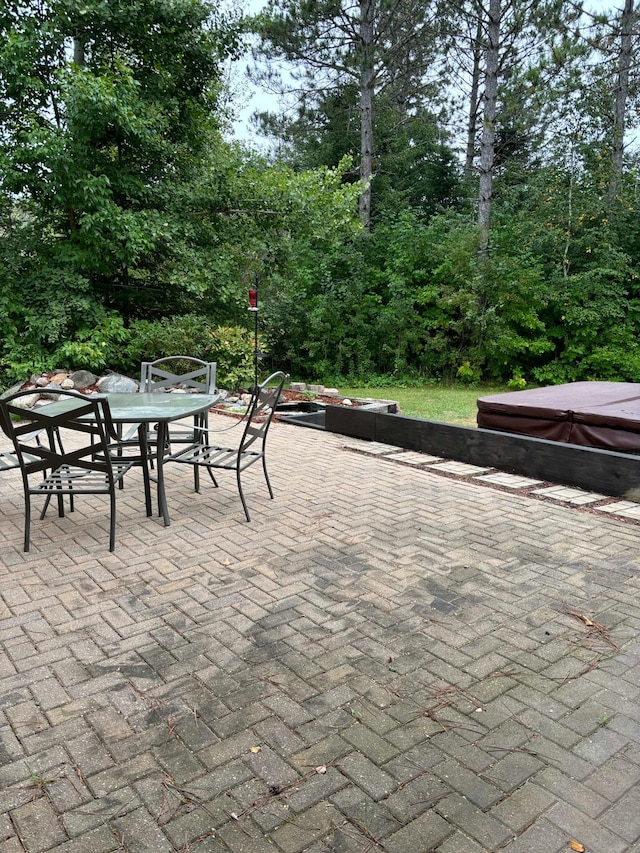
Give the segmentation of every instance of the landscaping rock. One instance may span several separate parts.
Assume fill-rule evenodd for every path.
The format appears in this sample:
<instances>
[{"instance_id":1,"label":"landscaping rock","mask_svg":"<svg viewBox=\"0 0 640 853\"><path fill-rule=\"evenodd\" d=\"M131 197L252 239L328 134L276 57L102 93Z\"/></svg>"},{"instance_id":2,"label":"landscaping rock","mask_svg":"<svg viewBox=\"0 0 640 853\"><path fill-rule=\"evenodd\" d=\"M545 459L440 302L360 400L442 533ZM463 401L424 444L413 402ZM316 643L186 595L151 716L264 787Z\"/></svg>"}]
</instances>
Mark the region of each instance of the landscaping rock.
<instances>
[{"instance_id":1,"label":"landscaping rock","mask_svg":"<svg viewBox=\"0 0 640 853\"><path fill-rule=\"evenodd\" d=\"M363 410L375 412L386 413L389 411L389 404L384 401L374 401L370 402L364 403L358 409Z\"/></svg>"},{"instance_id":2,"label":"landscaping rock","mask_svg":"<svg viewBox=\"0 0 640 853\"><path fill-rule=\"evenodd\" d=\"M83 369L74 371L69 375L69 379L73 382L73 387L77 390L83 390L97 384L98 378L96 375L89 371Z\"/></svg>"},{"instance_id":3,"label":"landscaping rock","mask_svg":"<svg viewBox=\"0 0 640 853\"><path fill-rule=\"evenodd\" d=\"M45 404L60 397L59 390L74 390L81 394L106 393L136 393L140 390L138 381L130 377L116 373L108 373L100 377L87 370L74 370L59 368L53 371L31 376L26 382L17 384L4 393L3 397L9 396L21 390L32 390L40 393L26 398L20 405L26 408ZM302 382L291 382L288 389L284 390L281 402L287 404L293 404L298 400L303 407L315 406L312 412L329 404L353 407L364 405L377 411L399 411L397 404L374 400L353 400L341 397L338 390L334 388L325 388L321 385L308 385ZM231 394L227 391L219 389L220 399L214 408L221 412L232 414L244 413L252 398L251 394L242 392ZM183 393L188 389L174 388L174 393Z\"/></svg>"},{"instance_id":4,"label":"landscaping rock","mask_svg":"<svg viewBox=\"0 0 640 853\"><path fill-rule=\"evenodd\" d=\"M55 401L59 399L60 395L59 393L60 389L59 385L50 384L41 389L40 399L48 401Z\"/></svg>"},{"instance_id":5,"label":"landscaping rock","mask_svg":"<svg viewBox=\"0 0 640 853\"><path fill-rule=\"evenodd\" d=\"M19 383L4 391L0 396L3 398L8 397L18 392L22 389L24 383Z\"/></svg>"},{"instance_id":6,"label":"landscaping rock","mask_svg":"<svg viewBox=\"0 0 640 853\"><path fill-rule=\"evenodd\" d=\"M99 379L97 383L100 392L107 393L136 393L138 390L138 383L134 380L119 374L110 374Z\"/></svg>"},{"instance_id":7,"label":"landscaping rock","mask_svg":"<svg viewBox=\"0 0 640 853\"><path fill-rule=\"evenodd\" d=\"M33 395L28 395L17 400L13 404L17 408L27 409L34 408L37 402L40 398L35 394ZM10 392L6 392L6 395L2 396L9 396ZM20 390L19 388L16 390Z\"/></svg>"}]
</instances>

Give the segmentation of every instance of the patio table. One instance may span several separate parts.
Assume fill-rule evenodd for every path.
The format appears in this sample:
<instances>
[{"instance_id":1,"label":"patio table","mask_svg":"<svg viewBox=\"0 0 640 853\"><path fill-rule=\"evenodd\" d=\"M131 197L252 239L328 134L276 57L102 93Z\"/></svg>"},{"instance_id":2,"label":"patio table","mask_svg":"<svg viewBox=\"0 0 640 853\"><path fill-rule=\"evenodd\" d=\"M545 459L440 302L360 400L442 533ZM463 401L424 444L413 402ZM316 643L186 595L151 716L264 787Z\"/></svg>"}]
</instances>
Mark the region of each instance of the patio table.
<instances>
[{"instance_id":1,"label":"patio table","mask_svg":"<svg viewBox=\"0 0 640 853\"><path fill-rule=\"evenodd\" d=\"M149 424L157 424L157 444L160 449L166 446L170 423L200 414L213 407L219 399L220 394L184 393L157 393L109 393L102 395L108 402L112 420L116 424L137 424L142 453L146 453L146 429ZM158 452L156 462L156 475L158 507L166 527L170 525L170 518L167 504L164 474L163 454ZM53 416L71 410L76 404L72 398L48 404L40 410Z\"/></svg>"}]
</instances>

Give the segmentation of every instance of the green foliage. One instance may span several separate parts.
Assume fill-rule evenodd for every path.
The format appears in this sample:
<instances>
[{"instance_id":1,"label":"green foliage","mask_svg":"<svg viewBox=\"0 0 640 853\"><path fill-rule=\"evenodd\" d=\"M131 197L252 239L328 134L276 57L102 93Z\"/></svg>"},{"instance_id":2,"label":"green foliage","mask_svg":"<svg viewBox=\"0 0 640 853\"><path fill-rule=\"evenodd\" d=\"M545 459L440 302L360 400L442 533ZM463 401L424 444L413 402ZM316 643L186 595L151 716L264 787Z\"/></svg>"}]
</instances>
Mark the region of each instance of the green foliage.
<instances>
[{"instance_id":1,"label":"green foliage","mask_svg":"<svg viewBox=\"0 0 640 853\"><path fill-rule=\"evenodd\" d=\"M507 382L508 388L512 390L522 390L526 388L527 382L525 378L521 375L519 370L516 370L513 377Z\"/></svg>"},{"instance_id":2,"label":"green foliage","mask_svg":"<svg viewBox=\"0 0 640 853\"><path fill-rule=\"evenodd\" d=\"M459 173L452 150L443 140L444 135L438 117L423 108L415 108L407 115L392 98L381 95L376 99L374 127L376 141L376 168L372 182L374 221L409 208L430 215L442 208L455 206L460 201L461 191ZM279 141L279 158L296 169L314 169L320 163L336 168L348 156L351 168L343 174L345 180L356 183L360 143L359 123L356 119L359 110L357 85L349 83L314 94L314 105L305 102L291 118L265 113L257 115L257 123L263 135Z\"/></svg>"},{"instance_id":3,"label":"green foliage","mask_svg":"<svg viewBox=\"0 0 640 853\"><path fill-rule=\"evenodd\" d=\"M207 361L215 361L217 365L217 384L224 389L235 389L249 384L254 374L254 338L250 331L237 327L213 326L206 318L194 314L154 321L137 320L132 323L128 343L118 366L136 375L139 371L141 362L174 355L189 355Z\"/></svg>"},{"instance_id":4,"label":"green foliage","mask_svg":"<svg viewBox=\"0 0 640 853\"><path fill-rule=\"evenodd\" d=\"M203 0L175 3L164 0L87 0L81 4L68 0L43 0L36 16L30 6L11 5L0 19L0 168L0 207L11 219L11 228L0 232L0 241L12 239L28 242L43 271L47 265L52 276L86 281L93 301L126 317L181 309L180 265L193 241L183 202L187 188L202 171L213 144L220 142L216 113L221 60L237 51L238 26L213 12ZM69 55L69 35L74 36L74 62Z\"/></svg>"},{"instance_id":5,"label":"green foliage","mask_svg":"<svg viewBox=\"0 0 640 853\"><path fill-rule=\"evenodd\" d=\"M296 255L296 263L267 310L265 332L274 359L295 375L363 378L384 374L393 377L458 378L471 384L492 379L520 389L530 383L549 383L599 378L636 380L638 375L640 304L637 265L615 245L615 231L603 217L581 211L574 195L575 219L570 236L562 228L563 208L557 205L553 219L548 208L521 208L523 217L499 218L494 230L491 258L480 265L475 252L476 234L463 215L439 215L427 221L410 210L383 219L370 232L322 254Z\"/></svg>"},{"instance_id":6,"label":"green foliage","mask_svg":"<svg viewBox=\"0 0 640 853\"><path fill-rule=\"evenodd\" d=\"M481 375L481 371L472 365L469 361L465 361L457 370L457 377L464 383L470 385L475 385L479 382Z\"/></svg>"},{"instance_id":7,"label":"green foliage","mask_svg":"<svg viewBox=\"0 0 640 853\"><path fill-rule=\"evenodd\" d=\"M74 339L87 342L95 332L96 340L102 341L111 324L122 325L120 318L113 315L93 298L89 281L68 265L58 261L55 244L40 245L29 228L16 225L0 242L0 375L4 376L3 382L20 380L36 372L56 366L56 353L63 344Z\"/></svg>"},{"instance_id":8,"label":"green foliage","mask_svg":"<svg viewBox=\"0 0 640 853\"><path fill-rule=\"evenodd\" d=\"M331 0L300 2L296 0L270 0L253 22L258 39L254 50L264 64L255 71L283 96L292 93L291 85L281 80L281 65L293 64L295 84L294 120L262 118L262 129L277 133L280 141L304 162L311 156L334 158L357 153L358 176L362 179L360 211L365 228L370 226L370 195L380 173L392 171L401 182L398 155L400 151L414 166L420 163L423 151L425 118L432 119L423 106L426 100L435 106L443 103L442 87L425 85L435 53L436 18L426 4L403 0L393 3L377 0L364 4L337 4ZM421 183L417 169L403 189L405 194ZM324 159L316 162L335 164L336 159ZM426 179L433 191L438 181ZM407 124L413 124L413 133L404 131ZM386 157L386 148L393 149L391 157ZM436 147L431 139L429 149Z\"/></svg>"},{"instance_id":9,"label":"green foliage","mask_svg":"<svg viewBox=\"0 0 640 853\"><path fill-rule=\"evenodd\" d=\"M98 372L113 365L117 366L120 360L119 354L123 345L128 343L131 336L131 331L125 328L121 317L114 312L110 312L94 326L79 328L72 339L67 340L57 347L52 357L52 364L71 365L75 369L86 369L94 372Z\"/></svg>"}]
</instances>

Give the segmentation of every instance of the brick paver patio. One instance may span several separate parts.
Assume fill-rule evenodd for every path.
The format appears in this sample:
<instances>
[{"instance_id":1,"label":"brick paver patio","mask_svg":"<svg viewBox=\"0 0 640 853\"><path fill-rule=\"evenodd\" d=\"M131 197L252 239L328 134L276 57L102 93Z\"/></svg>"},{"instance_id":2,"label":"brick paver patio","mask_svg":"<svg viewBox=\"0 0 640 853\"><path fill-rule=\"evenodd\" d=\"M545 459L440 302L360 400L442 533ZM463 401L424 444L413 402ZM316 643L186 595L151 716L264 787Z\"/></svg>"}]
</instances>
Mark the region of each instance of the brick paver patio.
<instances>
[{"instance_id":1,"label":"brick paver patio","mask_svg":"<svg viewBox=\"0 0 640 853\"><path fill-rule=\"evenodd\" d=\"M553 853L573 849L597 853L640 851L640 523L634 520L505 488L501 477L477 480L409 458L360 452L337 435L275 423L270 436L270 470L277 499L270 501L259 470L247 472L245 483L253 523L246 524L232 474L194 496L190 471L174 465L167 474L172 527L145 517L137 471L120 494L116 552L109 555L106 505L101 497L80 500L73 515L33 522L31 554L22 554L22 496L16 471L0 477L0 852L73 853L225 853L481 853Z\"/></svg>"}]
</instances>

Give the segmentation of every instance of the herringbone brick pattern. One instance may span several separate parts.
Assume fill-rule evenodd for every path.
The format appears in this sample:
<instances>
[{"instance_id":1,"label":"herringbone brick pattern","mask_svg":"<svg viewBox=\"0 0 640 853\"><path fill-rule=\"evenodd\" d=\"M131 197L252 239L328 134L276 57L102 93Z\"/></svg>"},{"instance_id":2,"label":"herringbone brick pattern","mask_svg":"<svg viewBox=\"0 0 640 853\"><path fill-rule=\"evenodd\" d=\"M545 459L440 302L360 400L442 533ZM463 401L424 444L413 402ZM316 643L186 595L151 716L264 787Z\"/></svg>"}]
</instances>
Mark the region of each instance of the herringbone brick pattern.
<instances>
[{"instance_id":1,"label":"herringbone brick pattern","mask_svg":"<svg viewBox=\"0 0 640 853\"><path fill-rule=\"evenodd\" d=\"M573 841L591 853L640 852L640 527L638 523L553 503L386 458L346 450L341 437L277 423L271 432L270 467L276 498L270 501L259 470L247 472L245 483L253 523L246 524L232 475L194 495L190 473L177 466L167 471L172 527L145 517L140 484L133 473L120 494L116 552L109 555L106 508L100 497L84 499L70 516L33 522L32 553L22 554L22 501L18 474L9 472L0 481L0 853L166 853L376 853L478 853L485 851L560 853Z\"/></svg>"}]
</instances>

